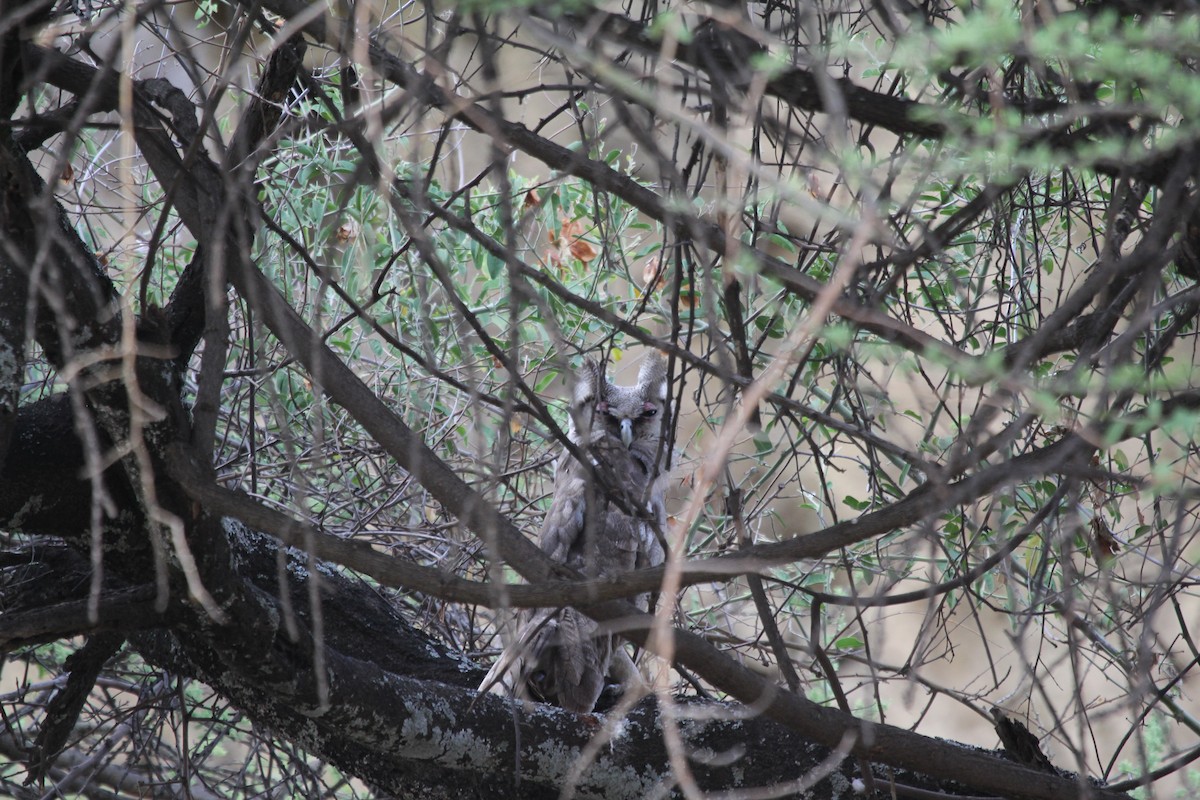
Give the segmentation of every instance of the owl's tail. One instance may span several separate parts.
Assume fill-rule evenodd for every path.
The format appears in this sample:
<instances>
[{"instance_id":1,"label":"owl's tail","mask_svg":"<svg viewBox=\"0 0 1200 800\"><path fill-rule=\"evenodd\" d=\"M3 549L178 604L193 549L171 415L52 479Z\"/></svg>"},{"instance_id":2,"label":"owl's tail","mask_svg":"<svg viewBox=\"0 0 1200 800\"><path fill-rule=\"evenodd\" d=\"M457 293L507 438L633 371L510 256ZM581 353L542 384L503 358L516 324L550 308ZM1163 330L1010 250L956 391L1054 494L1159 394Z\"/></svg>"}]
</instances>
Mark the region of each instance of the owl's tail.
<instances>
[{"instance_id":1,"label":"owl's tail","mask_svg":"<svg viewBox=\"0 0 1200 800\"><path fill-rule=\"evenodd\" d=\"M539 611L522 626L516 641L503 653L481 685L480 690L498 689L523 699L551 703L577 713L592 712L604 687L612 652L612 635L600 632L596 623L573 608Z\"/></svg>"}]
</instances>

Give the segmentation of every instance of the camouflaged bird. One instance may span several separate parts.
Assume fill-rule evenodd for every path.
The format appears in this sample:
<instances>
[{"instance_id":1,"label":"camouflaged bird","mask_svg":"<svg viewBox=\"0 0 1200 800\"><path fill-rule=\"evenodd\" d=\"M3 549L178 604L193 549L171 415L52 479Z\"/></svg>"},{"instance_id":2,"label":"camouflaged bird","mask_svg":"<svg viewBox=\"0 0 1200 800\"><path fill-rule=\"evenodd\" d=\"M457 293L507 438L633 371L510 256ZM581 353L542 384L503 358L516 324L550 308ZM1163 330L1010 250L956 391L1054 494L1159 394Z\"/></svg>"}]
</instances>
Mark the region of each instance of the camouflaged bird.
<instances>
[{"instance_id":1,"label":"camouflaged bird","mask_svg":"<svg viewBox=\"0 0 1200 800\"><path fill-rule=\"evenodd\" d=\"M664 552L655 529L661 532L666 521L661 476L664 446L661 440L667 393L666 365L659 353L653 353L643 362L636 386L617 386L609 381L600 366L588 360L578 375L572 402L568 437L593 467L587 470L568 450L558 461L552 502L540 534L540 546L549 556L589 577L602 577L663 563ZM538 610L523 624L516 639L492 668L480 689L497 688L524 699L553 703L575 712L591 712L610 676L625 684L637 676L631 660L608 632L582 613L570 608ZM643 595L635 603L645 611L649 596Z\"/></svg>"}]
</instances>

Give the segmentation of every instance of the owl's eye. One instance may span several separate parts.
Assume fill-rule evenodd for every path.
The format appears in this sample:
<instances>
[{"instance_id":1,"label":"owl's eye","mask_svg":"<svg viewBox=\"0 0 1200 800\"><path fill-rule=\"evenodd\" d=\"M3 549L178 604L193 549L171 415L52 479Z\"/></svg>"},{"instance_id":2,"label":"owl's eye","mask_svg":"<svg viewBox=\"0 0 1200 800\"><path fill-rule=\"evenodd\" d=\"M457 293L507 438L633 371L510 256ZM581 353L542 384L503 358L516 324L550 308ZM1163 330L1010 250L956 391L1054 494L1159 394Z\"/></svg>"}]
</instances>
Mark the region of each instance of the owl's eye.
<instances>
[{"instance_id":1,"label":"owl's eye","mask_svg":"<svg viewBox=\"0 0 1200 800\"><path fill-rule=\"evenodd\" d=\"M551 687L549 687L549 676L546 670L539 669L530 675L527 684L528 687L535 696L545 701L551 693Z\"/></svg>"},{"instance_id":2,"label":"owl's eye","mask_svg":"<svg viewBox=\"0 0 1200 800\"><path fill-rule=\"evenodd\" d=\"M645 418L650 418L655 416L658 412L657 407L650 402L645 403L642 415Z\"/></svg>"}]
</instances>

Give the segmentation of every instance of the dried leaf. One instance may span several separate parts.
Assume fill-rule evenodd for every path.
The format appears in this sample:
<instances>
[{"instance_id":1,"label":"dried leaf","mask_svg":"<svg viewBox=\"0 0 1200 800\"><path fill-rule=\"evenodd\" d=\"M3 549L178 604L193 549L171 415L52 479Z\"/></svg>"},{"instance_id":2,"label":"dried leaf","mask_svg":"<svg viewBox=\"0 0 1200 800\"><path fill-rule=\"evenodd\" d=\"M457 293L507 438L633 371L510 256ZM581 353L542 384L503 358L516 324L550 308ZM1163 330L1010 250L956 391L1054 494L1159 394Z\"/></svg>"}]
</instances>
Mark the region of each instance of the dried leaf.
<instances>
[{"instance_id":1,"label":"dried leaf","mask_svg":"<svg viewBox=\"0 0 1200 800\"><path fill-rule=\"evenodd\" d=\"M590 243L585 240L580 238L573 241L569 247L570 253L585 264L590 262L596 258L598 254L598 250Z\"/></svg>"},{"instance_id":2,"label":"dried leaf","mask_svg":"<svg viewBox=\"0 0 1200 800\"><path fill-rule=\"evenodd\" d=\"M590 263L598 256L599 250L592 244L583 238L585 227L583 220L569 220L563 219L562 226L557 233L552 230L548 232L548 238L552 246L547 255L547 259L552 265L561 268L568 258L573 258L584 264Z\"/></svg>"},{"instance_id":3,"label":"dried leaf","mask_svg":"<svg viewBox=\"0 0 1200 800\"><path fill-rule=\"evenodd\" d=\"M665 287L666 283L666 270L662 263L661 254L657 254L647 260L643 270L643 284L647 293L658 291Z\"/></svg>"},{"instance_id":4,"label":"dried leaf","mask_svg":"<svg viewBox=\"0 0 1200 800\"><path fill-rule=\"evenodd\" d=\"M1093 544L1093 554L1097 561L1103 564L1110 562L1120 551L1120 544L1115 538L1109 526L1102 516L1098 514L1091 519L1091 529Z\"/></svg>"}]
</instances>

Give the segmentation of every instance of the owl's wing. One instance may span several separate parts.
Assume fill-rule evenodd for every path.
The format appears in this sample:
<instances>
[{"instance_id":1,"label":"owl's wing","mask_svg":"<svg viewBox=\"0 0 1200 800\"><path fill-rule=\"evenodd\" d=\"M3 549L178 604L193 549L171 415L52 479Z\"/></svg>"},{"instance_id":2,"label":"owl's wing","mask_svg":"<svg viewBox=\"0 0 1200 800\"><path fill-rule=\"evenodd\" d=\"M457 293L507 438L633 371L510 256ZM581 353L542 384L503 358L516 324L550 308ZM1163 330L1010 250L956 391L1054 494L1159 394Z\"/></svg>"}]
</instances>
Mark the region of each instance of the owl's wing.
<instances>
[{"instance_id":1,"label":"owl's wing","mask_svg":"<svg viewBox=\"0 0 1200 800\"><path fill-rule=\"evenodd\" d=\"M591 712L603 688L611 650L611 638L608 634L600 635L595 622L571 608L538 611L522 626L516 639L492 668L491 682L524 699L554 703L566 709L582 713ZM540 548L554 560L593 575L595 559L584 542L588 495L587 473L569 453L561 458L556 471L552 502L544 520L539 537Z\"/></svg>"},{"instance_id":2,"label":"owl's wing","mask_svg":"<svg viewBox=\"0 0 1200 800\"><path fill-rule=\"evenodd\" d=\"M651 516L656 524L645 522L640 526L638 549L635 566L640 569L661 565L666 559L661 537L666 534L666 513L664 493L665 476L655 481L652 487L648 505Z\"/></svg>"},{"instance_id":3,"label":"owl's wing","mask_svg":"<svg viewBox=\"0 0 1200 800\"><path fill-rule=\"evenodd\" d=\"M643 569L661 565L666 560L662 537L666 534L666 512L663 491L666 477L656 480L652 488L648 506L652 521L638 519L636 529L636 551L633 557L632 568ZM657 604L657 591L633 597L634 604L643 611L652 611Z\"/></svg>"},{"instance_id":4,"label":"owl's wing","mask_svg":"<svg viewBox=\"0 0 1200 800\"><path fill-rule=\"evenodd\" d=\"M554 560L567 565L571 552L579 549L584 529L587 491L585 474L581 466L569 455L565 455L559 465L556 476L551 506L544 520L539 539L540 548Z\"/></svg>"},{"instance_id":5,"label":"owl's wing","mask_svg":"<svg viewBox=\"0 0 1200 800\"><path fill-rule=\"evenodd\" d=\"M544 521L539 540L542 550L554 560L580 570L590 576L605 574L602 558L598 564L596 552L613 535L604 516L610 513L602 503L594 511L588 507L589 495L603 497L603 493L588 490L589 471L567 453L561 459L556 473L551 506ZM630 476L637 474L628 450L617 437L607 434L597 434L584 452L593 461L593 469L612 492L624 490L627 498L641 496L641 487L630 483ZM595 541L584 541L588 524L594 526ZM588 518L593 512L597 518Z\"/></svg>"}]
</instances>

